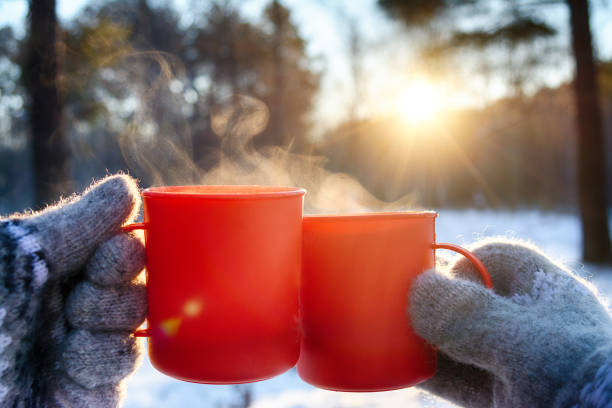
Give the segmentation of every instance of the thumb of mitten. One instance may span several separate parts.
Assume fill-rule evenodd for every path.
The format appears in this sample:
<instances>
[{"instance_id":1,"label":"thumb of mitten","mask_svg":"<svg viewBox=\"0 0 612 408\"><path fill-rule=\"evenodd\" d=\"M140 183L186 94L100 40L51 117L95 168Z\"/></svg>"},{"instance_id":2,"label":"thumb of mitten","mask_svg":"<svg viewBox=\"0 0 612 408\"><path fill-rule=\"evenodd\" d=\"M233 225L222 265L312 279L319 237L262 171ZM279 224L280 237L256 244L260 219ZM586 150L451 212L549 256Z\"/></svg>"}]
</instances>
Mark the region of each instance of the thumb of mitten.
<instances>
[{"instance_id":1,"label":"thumb of mitten","mask_svg":"<svg viewBox=\"0 0 612 408\"><path fill-rule=\"evenodd\" d=\"M410 315L413 327L419 335L456 361L477 366L487 370L497 370L513 357L508 354L513 348L505 348L510 333L517 333L521 328L512 326L521 324L513 316L520 315L519 306L476 283L467 280L451 278L434 270L430 270L419 276L413 285L410 295Z\"/></svg>"},{"instance_id":2,"label":"thumb of mitten","mask_svg":"<svg viewBox=\"0 0 612 408\"><path fill-rule=\"evenodd\" d=\"M47 262L52 277L62 276L81 267L97 246L115 234L119 232L121 225L132 220L140 206L140 199L135 181L127 175L119 175L106 178L88 188L82 195L78 196L67 202L61 202L31 217L23 219L20 224L24 230L35 235L42 250L42 254Z\"/></svg>"}]
</instances>

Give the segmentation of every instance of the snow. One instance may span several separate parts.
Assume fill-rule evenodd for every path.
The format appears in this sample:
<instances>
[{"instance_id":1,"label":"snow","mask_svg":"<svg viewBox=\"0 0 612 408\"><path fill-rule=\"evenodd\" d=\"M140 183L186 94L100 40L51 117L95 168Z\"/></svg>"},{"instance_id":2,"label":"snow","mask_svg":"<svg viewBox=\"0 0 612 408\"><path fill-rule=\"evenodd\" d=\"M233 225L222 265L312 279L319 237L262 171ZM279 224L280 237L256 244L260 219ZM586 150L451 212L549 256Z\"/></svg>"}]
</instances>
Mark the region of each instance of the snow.
<instances>
[{"instance_id":1,"label":"snow","mask_svg":"<svg viewBox=\"0 0 612 408\"><path fill-rule=\"evenodd\" d=\"M500 235L531 241L550 255L562 261L584 276L593 281L606 296L612 295L612 271L583 265L579 261L581 246L579 220L573 215L526 211L508 212L469 210L441 210L437 222L437 241L467 245L481 238ZM341 393L317 389L301 381L293 368L288 372L272 379L249 385L254 395L253 408L339 408L428 407L437 408L454 406L414 388L378 393ZM163 407L170 408L194 405L205 407L230 407L240 399L236 386L202 385L175 380L156 371L145 357L143 364L127 384L128 388L124 406L128 408Z\"/></svg>"}]
</instances>

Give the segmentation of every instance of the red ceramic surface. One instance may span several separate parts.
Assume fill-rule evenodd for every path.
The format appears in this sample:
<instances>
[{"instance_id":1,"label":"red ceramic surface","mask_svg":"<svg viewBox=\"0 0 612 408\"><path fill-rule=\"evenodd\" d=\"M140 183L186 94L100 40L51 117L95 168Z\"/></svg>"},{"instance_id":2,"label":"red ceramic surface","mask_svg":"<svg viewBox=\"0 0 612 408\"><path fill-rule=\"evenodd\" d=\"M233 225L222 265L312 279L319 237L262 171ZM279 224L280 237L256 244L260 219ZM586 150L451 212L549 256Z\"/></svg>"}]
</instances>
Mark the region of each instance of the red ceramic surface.
<instances>
[{"instance_id":1,"label":"red ceramic surface","mask_svg":"<svg viewBox=\"0 0 612 408\"><path fill-rule=\"evenodd\" d=\"M127 226L126 230L142 227L145 231L148 308L148 348L150 360L157 369L178 379L195 382L219 384L249 382L270 378L295 366L299 353L298 291L301 260L301 231L303 190L282 187L238 186L184 186L153 188L143 191L144 211L144 225Z\"/></svg>"},{"instance_id":2,"label":"red ceramic surface","mask_svg":"<svg viewBox=\"0 0 612 408\"><path fill-rule=\"evenodd\" d=\"M464 249L448 244L435 244L435 212L393 213L329 216L305 216L303 223L302 281L300 296L302 319L301 353L298 363L298 374L307 382L318 387L340 391L382 391L412 386L432 377L436 370L436 351L414 332L410 325L407 309L410 286L419 274L435 265L434 248L454 249L476 259ZM488 274L481 263L476 264L487 283Z\"/></svg>"}]
</instances>

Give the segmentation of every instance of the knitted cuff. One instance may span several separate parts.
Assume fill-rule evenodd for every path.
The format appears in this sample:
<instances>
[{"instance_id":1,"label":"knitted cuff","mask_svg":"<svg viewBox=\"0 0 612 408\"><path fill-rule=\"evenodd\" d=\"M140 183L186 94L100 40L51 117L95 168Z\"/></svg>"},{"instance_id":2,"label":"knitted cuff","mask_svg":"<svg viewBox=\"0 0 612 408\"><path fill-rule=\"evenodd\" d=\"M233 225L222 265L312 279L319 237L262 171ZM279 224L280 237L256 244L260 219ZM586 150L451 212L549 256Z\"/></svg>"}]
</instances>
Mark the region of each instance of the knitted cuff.
<instances>
[{"instance_id":1,"label":"knitted cuff","mask_svg":"<svg viewBox=\"0 0 612 408\"><path fill-rule=\"evenodd\" d=\"M593 380L585 385L580 392L578 403L573 406L573 408L602 408L609 407L612 403L612 359L610 359L598 369Z\"/></svg>"},{"instance_id":2,"label":"knitted cuff","mask_svg":"<svg viewBox=\"0 0 612 408\"><path fill-rule=\"evenodd\" d=\"M47 279L49 271L43 251L36 238L36 228L32 226L25 227L19 219L0 221L0 406L9 406L16 401L25 397L22 393L29 388L29 384L19 384L25 378L21 360L28 347L28 336L33 328L33 318L39 303L39 293Z\"/></svg>"},{"instance_id":3,"label":"knitted cuff","mask_svg":"<svg viewBox=\"0 0 612 408\"><path fill-rule=\"evenodd\" d=\"M34 289L40 288L47 281L49 270L45 259L45 255L35 235L38 232L36 227L31 225L27 227L23 226L21 220L9 220L0 223L2 245L10 251L5 256L4 261L10 260L6 263L13 272L13 276L6 276L14 280L18 277L14 275L14 268L18 267L22 267L29 276L23 276L24 281L23 283L27 285L32 284ZM21 255L25 261L22 265L14 265L18 255ZM18 283L13 281L12 283Z\"/></svg>"},{"instance_id":4,"label":"knitted cuff","mask_svg":"<svg viewBox=\"0 0 612 408\"><path fill-rule=\"evenodd\" d=\"M612 347L602 347L593 352L589 357L569 380L567 384L560 390L555 399L554 407L562 407L599 408L610 407L612 403Z\"/></svg>"}]
</instances>

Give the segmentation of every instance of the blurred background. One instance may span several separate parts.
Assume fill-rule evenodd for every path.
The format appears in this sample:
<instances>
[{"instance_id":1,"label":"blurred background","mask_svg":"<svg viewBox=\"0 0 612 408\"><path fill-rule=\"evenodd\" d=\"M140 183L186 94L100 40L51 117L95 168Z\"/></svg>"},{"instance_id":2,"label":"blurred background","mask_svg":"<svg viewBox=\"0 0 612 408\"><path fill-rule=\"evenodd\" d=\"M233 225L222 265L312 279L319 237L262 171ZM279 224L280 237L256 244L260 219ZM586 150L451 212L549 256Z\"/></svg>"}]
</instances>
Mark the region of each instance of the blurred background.
<instances>
[{"instance_id":1,"label":"blurred background","mask_svg":"<svg viewBox=\"0 0 612 408\"><path fill-rule=\"evenodd\" d=\"M607 0L253 0L118 0L0 0L0 214L40 207L88 186L93 179L122 170L139 179L141 187L171 184L277 184L307 187L306 212L317 212L431 208L441 210L440 235L449 240L469 242L479 236L514 231L577 264L587 263L610 275L609 203L612 192L612 128L612 3ZM129 406L155 406L156 402L183 404L182 396L214 395L217 400L212 406L396 406L395 395L364 401L357 398L331 399L308 388L295 376L261 388L272 395L292 383L298 391L294 396L257 402L252 388L217 388L189 393L175 383L149 399L151 384L167 384L147 365L137 376ZM425 397L399 393L402 403L422 404Z\"/></svg>"}]
</instances>

